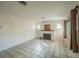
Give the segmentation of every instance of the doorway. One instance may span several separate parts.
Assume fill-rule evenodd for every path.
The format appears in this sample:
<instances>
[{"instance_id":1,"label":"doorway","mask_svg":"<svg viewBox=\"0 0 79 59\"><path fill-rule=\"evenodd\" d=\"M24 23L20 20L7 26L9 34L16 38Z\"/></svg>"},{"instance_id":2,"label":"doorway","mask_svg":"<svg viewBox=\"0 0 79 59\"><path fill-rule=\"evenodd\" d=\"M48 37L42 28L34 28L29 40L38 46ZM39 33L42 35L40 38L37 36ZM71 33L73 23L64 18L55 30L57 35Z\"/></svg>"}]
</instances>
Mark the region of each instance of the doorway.
<instances>
[{"instance_id":1,"label":"doorway","mask_svg":"<svg viewBox=\"0 0 79 59\"><path fill-rule=\"evenodd\" d=\"M70 20L66 20L66 31L67 41L67 45L68 49L70 49L70 45L71 35L71 20L69 19Z\"/></svg>"}]
</instances>

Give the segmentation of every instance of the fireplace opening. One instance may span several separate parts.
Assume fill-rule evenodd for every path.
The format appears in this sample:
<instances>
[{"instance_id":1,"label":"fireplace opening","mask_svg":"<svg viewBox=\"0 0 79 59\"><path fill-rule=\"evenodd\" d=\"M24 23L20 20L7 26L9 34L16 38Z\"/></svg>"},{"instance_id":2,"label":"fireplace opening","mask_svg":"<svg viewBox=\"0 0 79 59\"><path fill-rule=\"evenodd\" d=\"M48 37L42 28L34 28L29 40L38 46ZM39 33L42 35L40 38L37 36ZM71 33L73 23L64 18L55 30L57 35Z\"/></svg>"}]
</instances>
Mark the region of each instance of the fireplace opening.
<instances>
[{"instance_id":1,"label":"fireplace opening","mask_svg":"<svg viewBox=\"0 0 79 59\"><path fill-rule=\"evenodd\" d=\"M43 33L43 39L50 40L51 40L51 34L45 33Z\"/></svg>"}]
</instances>

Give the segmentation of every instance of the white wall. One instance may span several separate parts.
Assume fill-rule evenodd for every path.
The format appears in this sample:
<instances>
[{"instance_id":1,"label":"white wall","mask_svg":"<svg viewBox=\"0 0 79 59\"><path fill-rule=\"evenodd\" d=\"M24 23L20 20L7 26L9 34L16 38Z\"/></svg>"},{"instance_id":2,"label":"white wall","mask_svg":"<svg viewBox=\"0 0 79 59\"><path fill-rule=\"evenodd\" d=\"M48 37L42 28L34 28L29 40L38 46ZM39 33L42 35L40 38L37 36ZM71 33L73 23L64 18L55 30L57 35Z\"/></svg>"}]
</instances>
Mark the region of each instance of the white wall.
<instances>
[{"instance_id":1,"label":"white wall","mask_svg":"<svg viewBox=\"0 0 79 59\"><path fill-rule=\"evenodd\" d=\"M0 51L4 50L19 44L23 42L27 41L34 38L35 37L34 33L35 35L35 30L33 28L34 23L35 25L35 21L34 20L21 17L18 15L14 14L13 12L8 12L12 10L8 9L11 7L9 5L5 5L5 8L4 5L1 4L0 7ZM21 12L21 13L19 12L18 13L18 10L14 5L13 7L14 11L16 11L17 14L19 14L17 13L21 14L22 13L22 11L23 10L19 10L20 11L21 11ZM19 7L22 8L24 7ZM24 13L23 15L25 16Z\"/></svg>"},{"instance_id":2,"label":"white wall","mask_svg":"<svg viewBox=\"0 0 79 59\"><path fill-rule=\"evenodd\" d=\"M14 15L4 14L2 15L1 13L0 18L0 26L2 26L2 28L0 28L0 51L8 48L21 43L23 42L34 38L34 31L32 27L33 27L33 21L32 20L30 21L22 19L16 16L15 18Z\"/></svg>"}]
</instances>

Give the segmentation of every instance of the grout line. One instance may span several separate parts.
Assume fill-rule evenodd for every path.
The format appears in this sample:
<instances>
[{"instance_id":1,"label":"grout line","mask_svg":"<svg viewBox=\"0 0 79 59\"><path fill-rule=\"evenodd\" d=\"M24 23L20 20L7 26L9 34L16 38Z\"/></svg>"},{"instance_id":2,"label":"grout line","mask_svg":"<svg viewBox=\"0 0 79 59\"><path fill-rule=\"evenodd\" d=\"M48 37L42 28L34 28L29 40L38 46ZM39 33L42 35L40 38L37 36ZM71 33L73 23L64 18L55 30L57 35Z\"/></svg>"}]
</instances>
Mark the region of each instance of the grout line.
<instances>
[{"instance_id":1,"label":"grout line","mask_svg":"<svg viewBox=\"0 0 79 59\"><path fill-rule=\"evenodd\" d=\"M13 56L9 53L6 51L4 52L8 53L9 56L13 57L15 56Z\"/></svg>"}]
</instances>

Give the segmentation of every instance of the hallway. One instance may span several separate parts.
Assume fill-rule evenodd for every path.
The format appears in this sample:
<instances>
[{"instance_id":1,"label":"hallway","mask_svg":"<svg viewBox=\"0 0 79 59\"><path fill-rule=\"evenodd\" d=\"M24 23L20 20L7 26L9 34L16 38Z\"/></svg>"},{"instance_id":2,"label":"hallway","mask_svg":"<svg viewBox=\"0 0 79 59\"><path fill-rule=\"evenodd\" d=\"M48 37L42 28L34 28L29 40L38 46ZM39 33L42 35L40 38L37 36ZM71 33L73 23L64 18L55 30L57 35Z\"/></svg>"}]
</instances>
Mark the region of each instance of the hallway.
<instances>
[{"instance_id":1,"label":"hallway","mask_svg":"<svg viewBox=\"0 0 79 59\"><path fill-rule=\"evenodd\" d=\"M0 58L16 58L14 57L19 58L59 58L57 57L64 58L72 58L76 57L74 58L79 57L79 53L74 53L68 49L65 43L65 40L59 40L61 39L53 40L47 40L33 39L35 40L31 40L27 42L25 42L21 44L14 47L8 49L0 52Z\"/></svg>"}]
</instances>

